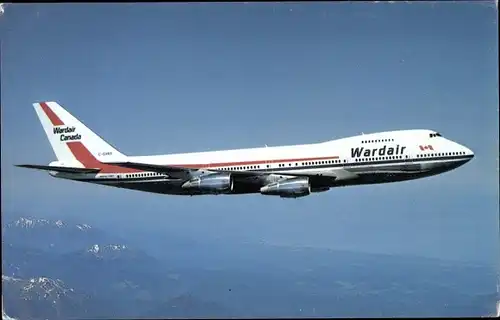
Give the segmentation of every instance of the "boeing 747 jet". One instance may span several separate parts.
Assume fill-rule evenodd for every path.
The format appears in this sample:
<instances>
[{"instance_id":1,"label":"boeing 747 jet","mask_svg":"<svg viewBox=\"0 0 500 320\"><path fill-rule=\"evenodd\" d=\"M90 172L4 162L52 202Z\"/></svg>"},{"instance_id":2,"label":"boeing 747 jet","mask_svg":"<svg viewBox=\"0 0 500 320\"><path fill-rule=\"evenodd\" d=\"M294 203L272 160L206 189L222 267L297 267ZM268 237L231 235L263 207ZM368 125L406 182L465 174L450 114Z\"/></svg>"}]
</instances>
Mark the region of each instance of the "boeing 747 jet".
<instances>
[{"instance_id":1,"label":"boeing 747 jet","mask_svg":"<svg viewBox=\"0 0 500 320\"><path fill-rule=\"evenodd\" d=\"M169 195L226 195L257 193L285 198L298 198L337 187L395 182L427 177L443 173L458 168L472 159L475 155L470 149L441 135L437 131L423 129L391 131L360 135L319 143L296 145L162 155L140 156L126 156L88 128L56 102L40 102L33 105L58 160L45 165L22 164L18 167L46 170L52 177Z\"/></svg>"}]
</instances>

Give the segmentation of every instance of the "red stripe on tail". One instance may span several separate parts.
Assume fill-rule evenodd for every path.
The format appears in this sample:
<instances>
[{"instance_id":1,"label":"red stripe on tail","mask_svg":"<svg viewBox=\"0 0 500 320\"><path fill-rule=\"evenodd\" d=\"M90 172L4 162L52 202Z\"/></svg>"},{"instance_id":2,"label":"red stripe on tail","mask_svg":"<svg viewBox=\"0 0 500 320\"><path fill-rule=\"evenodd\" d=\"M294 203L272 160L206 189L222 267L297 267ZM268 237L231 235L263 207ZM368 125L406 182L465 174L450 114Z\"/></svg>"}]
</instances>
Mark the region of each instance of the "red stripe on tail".
<instances>
[{"instance_id":1,"label":"red stripe on tail","mask_svg":"<svg viewBox=\"0 0 500 320\"><path fill-rule=\"evenodd\" d=\"M52 109L48 106L46 102L41 102L40 105L42 109L45 113L46 115L54 126L60 126L64 125L63 121L56 115Z\"/></svg>"},{"instance_id":2,"label":"red stripe on tail","mask_svg":"<svg viewBox=\"0 0 500 320\"><path fill-rule=\"evenodd\" d=\"M67 145L76 159L80 162L87 168L99 168L101 169L100 173L131 173L142 172L142 170L133 169L121 167L120 166L104 164L96 159L83 144L82 142L68 142Z\"/></svg>"}]
</instances>

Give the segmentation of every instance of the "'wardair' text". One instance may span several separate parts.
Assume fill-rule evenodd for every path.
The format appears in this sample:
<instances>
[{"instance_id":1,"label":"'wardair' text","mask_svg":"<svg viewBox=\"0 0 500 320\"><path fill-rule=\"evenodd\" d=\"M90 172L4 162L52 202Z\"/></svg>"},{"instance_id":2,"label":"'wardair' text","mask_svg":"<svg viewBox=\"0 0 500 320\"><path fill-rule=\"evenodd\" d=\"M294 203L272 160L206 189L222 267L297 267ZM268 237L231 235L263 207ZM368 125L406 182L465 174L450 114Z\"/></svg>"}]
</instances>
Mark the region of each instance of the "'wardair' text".
<instances>
[{"instance_id":1,"label":"'wardair' text","mask_svg":"<svg viewBox=\"0 0 500 320\"><path fill-rule=\"evenodd\" d=\"M351 157L354 158L363 156L366 157L385 156L398 155L403 154L403 152L406 147L405 146L399 147L401 146L397 145L396 148L392 147L388 147L385 145L381 148L374 148L370 149L362 147L355 148L351 148ZM378 154L377 152L378 149Z\"/></svg>"}]
</instances>

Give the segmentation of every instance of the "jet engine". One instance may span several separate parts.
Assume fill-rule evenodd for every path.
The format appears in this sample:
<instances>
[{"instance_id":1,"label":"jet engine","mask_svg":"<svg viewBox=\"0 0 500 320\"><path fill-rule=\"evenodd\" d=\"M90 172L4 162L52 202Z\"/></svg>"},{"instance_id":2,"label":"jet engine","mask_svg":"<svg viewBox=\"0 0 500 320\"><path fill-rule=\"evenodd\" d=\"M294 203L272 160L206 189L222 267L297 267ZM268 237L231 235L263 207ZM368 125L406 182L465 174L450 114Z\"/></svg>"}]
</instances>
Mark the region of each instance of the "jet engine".
<instances>
[{"instance_id":1,"label":"jet engine","mask_svg":"<svg viewBox=\"0 0 500 320\"><path fill-rule=\"evenodd\" d=\"M191 190L197 192L207 193L212 194L218 194L231 193L234 189L234 182L232 177L230 173L213 173L211 174L203 175L190 180L184 183L182 186L183 189Z\"/></svg>"},{"instance_id":2,"label":"jet engine","mask_svg":"<svg viewBox=\"0 0 500 320\"><path fill-rule=\"evenodd\" d=\"M311 189L309 179L308 177L297 177L283 180L263 186L260 190L261 194L266 195L275 195L279 196L283 198L294 198L306 196L311 193Z\"/></svg>"}]
</instances>

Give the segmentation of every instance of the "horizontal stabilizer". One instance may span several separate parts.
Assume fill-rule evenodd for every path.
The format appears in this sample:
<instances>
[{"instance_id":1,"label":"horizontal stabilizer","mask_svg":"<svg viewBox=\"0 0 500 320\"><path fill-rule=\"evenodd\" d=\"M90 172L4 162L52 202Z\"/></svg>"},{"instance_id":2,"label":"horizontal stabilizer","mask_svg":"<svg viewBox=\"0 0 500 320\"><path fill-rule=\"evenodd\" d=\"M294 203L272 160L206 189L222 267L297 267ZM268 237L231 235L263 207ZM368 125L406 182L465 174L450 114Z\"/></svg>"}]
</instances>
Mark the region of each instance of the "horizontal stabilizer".
<instances>
[{"instance_id":1,"label":"horizontal stabilizer","mask_svg":"<svg viewBox=\"0 0 500 320\"><path fill-rule=\"evenodd\" d=\"M89 168L67 167L56 166L38 165L23 164L19 165L15 165L15 166L25 168L35 169L42 170L59 172L68 173L97 173L101 170L99 169Z\"/></svg>"}]
</instances>

